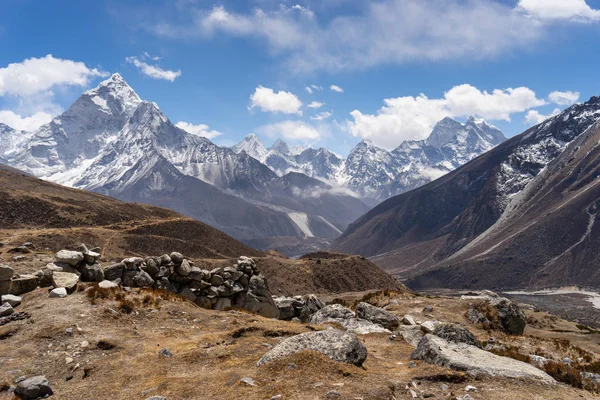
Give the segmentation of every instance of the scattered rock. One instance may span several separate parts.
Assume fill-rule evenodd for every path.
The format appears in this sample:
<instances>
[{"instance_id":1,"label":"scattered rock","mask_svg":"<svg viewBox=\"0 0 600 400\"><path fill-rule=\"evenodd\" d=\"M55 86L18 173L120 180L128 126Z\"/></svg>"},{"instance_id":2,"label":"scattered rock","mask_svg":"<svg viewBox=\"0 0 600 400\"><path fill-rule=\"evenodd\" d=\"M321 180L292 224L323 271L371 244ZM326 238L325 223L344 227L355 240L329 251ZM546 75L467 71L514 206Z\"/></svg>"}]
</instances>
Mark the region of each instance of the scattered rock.
<instances>
[{"instance_id":1,"label":"scattered rock","mask_svg":"<svg viewBox=\"0 0 600 400\"><path fill-rule=\"evenodd\" d=\"M506 299L503 299L499 301L493 301L492 304L497 311L499 320L505 333L512 335L523 335L527 320L525 315L516 304Z\"/></svg>"},{"instance_id":2,"label":"scattered rock","mask_svg":"<svg viewBox=\"0 0 600 400\"><path fill-rule=\"evenodd\" d=\"M73 267L77 266L80 262L84 261L84 257L83 253L76 251L62 250L55 254L55 261L62 263L65 263Z\"/></svg>"},{"instance_id":3,"label":"scattered rock","mask_svg":"<svg viewBox=\"0 0 600 400\"><path fill-rule=\"evenodd\" d=\"M10 281L12 279L14 274L14 270L10 267L6 265L2 264L0 264L0 282Z\"/></svg>"},{"instance_id":4,"label":"scattered rock","mask_svg":"<svg viewBox=\"0 0 600 400\"><path fill-rule=\"evenodd\" d=\"M304 304L300 312L298 317L301 322L308 322L313 314L317 313L321 309L325 307L325 304L320 300L313 294L309 294L302 297L302 301Z\"/></svg>"},{"instance_id":5,"label":"scattered rock","mask_svg":"<svg viewBox=\"0 0 600 400\"><path fill-rule=\"evenodd\" d=\"M325 394L325 398L328 399L341 398L341 393L338 391L334 390L330 390Z\"/></svg>"},{"instance_id":6,"label":"scattered rock","mask_svg":"<svg viewBox=\"0 0 600 400\"><path fill-rule=\"evenodd\" d=\"M322 324L328 322L339 322L345 320L351 319L355 319L355 313L351 310L339 304L333 304L324 307L313 315L310 320L310 324Z\"/></svg>"},{"instance_id":7,"label":"scattered rock","mask_svg":"<svg viewBox=\"0 0 600 400\"><path fill-rule=\"evenodd\" d=\"M394 330L399 327L399 322L398 318L388 311L384 310L380 308L364 302L360 302L356 308L356 315L360 318L381 326L389 330Z\"/></svg>"},{"instance_id":8,"label":"scattered rock","mask_svg":"<svg viewBox=\"0 0 600 400\"><path fill-rule=\"evenodd\" d=\"M8 253L18 253L27 254L31 253L31 251L28 247L24 246L19 246L8 250Z\"/></svg>"},{"instance_id":9,"label":"scattered rock","mask_svg":"<svg viewBox=\"0 0 600 400\"><path fill-rule=\"evenodd\" d=\"M0 282L0 295L10 294L17 295L21 295L30 292L34 290L38 287L38 280L36 276L32 275L20 275L20 276L9 281Z\"/></svg>"},{"instance_id":10,"label":"scattered rock","mask_svg":"<svg viewBox=\"0 0 600 400\"><path fill-rule=\"evenodd\" d=\"M24 380L18 383L15 392L21 399L26 400L32 400L36 399L43 398L53 395L53 392L51 388L47 379L43 376L37 376Z\"/></svg>"},{"instance_id":11,"label":"scattered rock","mask_svg":"<svg viewBox=\"0 0 600 400\"><path fill-rule=\"evenodd\" d=\"M411 315L408 314L403 317L402 322L403 325L411 326L412 325L417 325L415 319L414 321L414 317Z\"/></svg>"},{"instance_id":12,"label":"scattered rock","mask_svg":"<svg viewBox=\"0 0 600 400\"><path fill-rule=\"evenodd\" d=\"M175 268L175 272L180 275L185 277L189 277L192 268L190 265L188 260L183 259L180 263L176 263ZM171 256L172 260L173 258L173 253Z\"/></svg>"},{"instance_id":13,"label":"scattered rock","mask_svg":"<svg viewBox=\"0 0 600 400\"><path fill-rule=\"evenodd\" d=\"M68 294L66 288L62 287L60 288L56 288L51 291L49 295L50 298L66 298Z\"/></svg>"},{"instance_id":14,"label":"scattered rock","mask_svg":"<svg viewBox=\"0 0 600 400\"><path fill-rule=\"evenodd\" d=\"M433 312L433 307L431 306L427 306L421 311L424 313L429 313Z\"/></svg>"},{"instance_id":15,"label":"scattered rock","mask_svg":"<svg viewBox=\"0 0 600 400\"><path fill-rule=\"evenodd\" d=\"M174 252L170 254L170 261L171 261L176 265L181 264L184 260L184 258L182 254L177 252Z\"/></svg>"},{"instance_id":16,"label":"scattered rock","mask_svg":"<svg viewBox=\"0 0 600 400\"><path fill-rule=\"evenodd\" d=\"M419 326L417 325L410 326L399 326L399 332L403 339L407 342L414 347L417 347L424 335Z\"/></svg>"},{"instance_id":17,"label":"scattered rock","mask_svg":"<svg viewBox=\"0 0 600 400\"><path fill-rule=\"evenodd\" d=\"M0 299L0 304L4 304L6 303L10 304L13 308L17 307L21 304L22 300L22 298L18 296L7 294L9 295L2 295Z\"/></svg>"},{"instance_id":18,"label":"scattered rock","mask_svg":"<svg viewBox=\"0 0 600 400\"><path fill-rule=\"evenodd\" d=\"M258 361L257 365L260 366L272 361L306 350L310 350L318 352L327 356L336 361L361 366L366 359L367 355L367 350L355 335L338 330L331 329L329 330L314 332L308 332L285 339L268 352Z\"/></svg>"},{"instance_id":19,"label":"scattered rock","mask_svg":"<svg viewBox=\"0 0 600 400\"><path fill-rule=\"evenodd\" d=\"M170 350L166 348L163 348L158 352L159 356L169 358L173 357L173 355Z\"/></svg>"},{"instance_id":20,"label":"scattered rock","mask_svg":"<svg viewBox=\"0 0 600 400\"><path fill-rule=\"evenodd\" d=\"M118 279L122 279L126 267L124 263L118 263L109 266L104 269L104 278L109 281L113 281Z\"/></svg>"},{"instance_id":21,"label":"scattered rock","mask_svg":"<svg viewBox=\"0 0 600 400\"><path fill-rule=\"evenodd\" d=\"M420 325L421 329L424 333L433 333L438 326L441 325L441 322L437 321L426 321Z\"/></svg>"},{"instance_id":22,"label":"scattered rock","mask_svg":"<svg viewBox=\"0 0 600 400\"><path fill-rule=\"evenodd\" d=\"M462 326L457 324L447 323L448 324L443 324L436 327L433 332L434 335L446 340L450 342L459 343L464 343L481 348L481 343L477 339L469 330Z\"/></svg>"},{"instance_id":23,"label":"scattered rock","mask_svg":"<svg viewBox=\"0 0 600 400\"><path fill-rule=\"evenodd\" d=\"M240 379L240 382L249 386L257 386L255 382L252 378L248 377Z\"/></svg>"},{"instance_id":24,"label":"scattered rock","mask_svg":"<svg viewBox=\"0 0 600 400\"><path fill-rule=\"evenodd\" d=\"M52 280L54 288L65 288L68 293L74 292L76 288L79 281L79 277L77 274L65 272L54 272Z\"/></svg>"},{"instance_id":25,"label":"scattered rock","mask_svg":"<svg viewBox=\"0 0 600 400\"><path fill-rule=\"evenodd\" d=\"M232 307L232 303L230 298L224 297L220 297L215 304L214 307L215 310L224 311L231 308Z\"/></svg>"},{"instance_id":26,"label":"scattered rock","mask_svg":"<svg viewBox=\"0 0 600 400\"><path fill-rule=\"evenodd\" d=\"M109 289L118 288L118 284L108 280L104 280L98 283L98 287L104 289Z\"/></svg>"},{"instance_id":27,"label":"scattered rock","mask_svg":"<svg viewBox=\"0 0 600 400\"><path fill-rule=\"evenodd\" d=\"M10 315L14 313L14 310L12 306L8 303L5 303L0 306L0 317L5 317Z\"/></svg>"},{"instance_id":28,"label":"scattered rock","mask_svg":"<svg viewBox=\"0 0 600 400\"><path fill-rule=\"evenodd\" d=\"M87 265L82 268L81 273L81 280L84 282L100 282L104 280L104 272L102 268L99 264L94 264L92 265Z\"/></svg>"},{"instance_id":29,"label":"scattered rock","mask_svg":"<svg viewBox=\"0 0 600 400\"><path fill-rule=\"evenodd\" d=\"M411 356L412 359L424 361L431 364L466 372L473 376L482 375L499 376L513 378L523 378L536 379L546 383L555 383L554 379L544 372L529 364L505 357L498 356L473 346L462 343L458 344L450 342L431 334L427 334L421 341Z\"/></svg>"},{"instance_id":30,"label":"scattered rock","mask_svg":"<svg viewBox=\"0 0 600 400\"><path fill-rule=\"evenodd\" d=\"M146 400L167 400L167 398L163 396L154 396L150 397L145 399Z\"/></svg>"}]
</instances>

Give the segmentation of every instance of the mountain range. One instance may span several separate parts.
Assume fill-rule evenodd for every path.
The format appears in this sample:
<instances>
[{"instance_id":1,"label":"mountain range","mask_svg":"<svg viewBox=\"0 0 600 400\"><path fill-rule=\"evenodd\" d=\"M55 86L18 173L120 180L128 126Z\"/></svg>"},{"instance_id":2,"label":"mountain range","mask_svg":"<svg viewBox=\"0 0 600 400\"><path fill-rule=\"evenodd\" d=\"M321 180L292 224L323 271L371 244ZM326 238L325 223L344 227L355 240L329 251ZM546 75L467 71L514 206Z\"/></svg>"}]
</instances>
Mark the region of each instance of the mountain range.
<instances>
[{"instance_id":1,"label":"mountain range","mask_svg":"<svg viewBox=\"0 0 600 400\"><path fill-rule=\"evenodd\" d=\"M332 246L335 250L369 256L379 265L407 280L408 285L415 289L450 288L536 288L567 285L600 286L600 275L597 267L600 260L596 251L600 237L600 229L597 223L600 204L600 163L600 98L594 97L585 103L576 105L498 146L481 156L437 180L410 192L399 195L380 204L351 225Z\"/></svg>"},{"instance_id":2,"label":"mountain range","mask_svg":"<svg viewBox=\"0 0 600 400\"><path fill-rule=\"evenodd\" d=\"M157 104L141 99L119 74L115 74L95 88L85 92L63 113L33 132L17 131L0 123L0 163L6 164L40 178L67 186L96 192L123 200L167 207L215 227L239 240L261 249L285 247L294 255L326 247L354 221L383 199L414 188L448 172L502 142L505 138L500 131L481 120L471 118L464 124L448 119L441 121L427 140L406 142L392 152L382 149L367 141L360 142L345 159L326 149L292 147L279 140L268 149L252 134L232 148L221 147L204 138L179 129L163 114Z\"/></svg>"},{"instance_id":3,"label":"mountain range","mask_svg":"<svg viewBox=\"0 0 600 400\"><path fill-rule=\"evenodd\" d=\"M288 146L285 142L278 140L267 149L254 134L249 135L231 149L240 155L242 151L266 165L279 175L291 172L297 172L329 183L336 187L347 188L371 205L393 196L411 190L440 177L491 149L506 140L501 131L483 120L472 117L464 124L447 117L437 124L428 138L420 141L406 141L393 151L386 150L375 145L368 140L363 140L352 149L346 159L324 148L317 149Z\"/></svg>"}]
</instances>

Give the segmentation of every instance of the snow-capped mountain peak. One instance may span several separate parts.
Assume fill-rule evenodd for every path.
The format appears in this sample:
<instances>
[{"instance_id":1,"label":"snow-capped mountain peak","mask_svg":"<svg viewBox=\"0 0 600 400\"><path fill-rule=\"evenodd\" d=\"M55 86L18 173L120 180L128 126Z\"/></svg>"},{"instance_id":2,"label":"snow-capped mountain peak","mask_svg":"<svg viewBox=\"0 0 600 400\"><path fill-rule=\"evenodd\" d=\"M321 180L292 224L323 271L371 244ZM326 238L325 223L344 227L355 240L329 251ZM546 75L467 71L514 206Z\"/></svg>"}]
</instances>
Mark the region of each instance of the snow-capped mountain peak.
<instances>
[{"instance_id":1,"label":"snow-capped mountain peak","mask_svg":"<svg viewBox=\"0 0 600 400\"><path fill-rule=\"evenodd\" d=\"M250 156L262 162L268 151L263 144L255 134L248 134L242 141L236 145L232 147L233 151L238 154L244 151Z\"/></svg>"},{"instance_id":2,"label":"snow-capped mountain peak","mask_svg":"<svg viewBox=\"0 0 600 400\"><path fill-rule=\"evenodd\" d=\"M119 73L115 73L109 78L99 84L96 88L86 91L80 99L88 99L98 106L99 108L108 113L126 113L136 108L142 100L139 96L127 83Z\"/></svg>"}]
</instances>

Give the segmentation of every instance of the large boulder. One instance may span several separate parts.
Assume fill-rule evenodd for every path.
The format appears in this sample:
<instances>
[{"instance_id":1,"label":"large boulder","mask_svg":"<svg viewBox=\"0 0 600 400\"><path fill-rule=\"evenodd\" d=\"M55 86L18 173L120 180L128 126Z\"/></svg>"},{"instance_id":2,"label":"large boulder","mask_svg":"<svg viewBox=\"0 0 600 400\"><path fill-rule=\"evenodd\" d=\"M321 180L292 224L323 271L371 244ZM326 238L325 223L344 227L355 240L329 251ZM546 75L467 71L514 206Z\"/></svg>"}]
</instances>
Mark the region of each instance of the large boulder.
<instances>
[{"instance_id":1,"label":"large boulder","mask_svg":"<svg viewBox=\"0 0 600 400\"><path fill-rule=\"evenodd\" d=\"M390 312L380 308L364 302L358 304L355 310L356 311L356 315L360 318L381 326L389 330L393 330L397 329L400 324L398 318Z\"/></svg>"},{"instance_id":2,"label":"large boulder","mask_svg":"<svg viewBox=\"0 0 600 400\"><path fill-rule=\"evenodd\" d=\"M293 298L287 297L280 297L273 299L279 311L279 320L290 320L298 316L304 304L303 302Z\"/></svg>"},{"instance_id":3,"label":"large boulder","mask_svg":"<svg viewBox=\"0 0 600 400\"><path fill-rule=\"evenodd\" d=\"M94 264L92 265L88 265L84 266L81 270L81 280L84 282L100 282L104 280L104 272L102 268L99 264Z\"/></svg>"},{"instance_id":4,"label":"large boulder","mask_svg":"<svg viewBox=\"0 0 600 400\"><path fill-rule=\"evenodd\" d=\"M10 281L12 278L14 274L14 272L12 268L6 265L2 264L0 264L0 282Z\"/></svg>"},{"instance_id":5,"label":"large boulder","mask_svg":"<svg viewBox=\"0 0 600 400\"><path fill-rule=\"evenodd\" d=\"M315 351L325 355L336 361L361 366L366 359L367 355L367 350L355 335L337 330L332 329L323 331L305 333L285 339L268 352L258 361L257 365L261 366L269 362L307 350Z\"/></svg>"},{"instance_id":6,"label":"large boulder","mask_svg":"<svg viewBox=\"0 0 600 400\"><path fill-rule=\"evenodd\" d=\"M450 342L444 339L431 334L426 334L410 357L414 360L422 360L428 363L460 371L464 371L473 376L484 375L514 378L525 378L538 380L545 383L556 383L551 376L529 364L506 357L502 357L467 344Z\"/></svg>"},{"instance_id":7,"label":"large boulder","mask_svg":"<svg viewBox=\"0 0 600 400\"><path fill-rule=\"evenodd\" d=\"M122 279L126 266L125 264L121 262L122 263L117 263L104 268L104 279L111 281L117 280L118 279Z\"/></svg>"},{"instance_id":8,"label":"large boulder","mask_svg":"<svg viewBox=\"0 0 600 400\"><path fill-rule=\"evenodd\" d=\"M51 388L47 379L43 376L36 376L22 381L18 383L15 392L22 400L32 400L36 399L43 398L53 395L53 392Z\"/></svg>"},{"instance_id":9,"label":"large boulder","mask_svg":"<svg viewBox=\"0 0 600 400\"><path fill-rule=\"evenodd\" d=\"M14 295L9 294L7 295L2 295L0 298L0 304L2 304L2 305L6 303L10 304L13 307L17 307L21 304L22 300L22 298Z\"/></svg>"},{"instance_id":10,"label":"large boulder","mask_svg":"<svg viewBox=\"0 0 600 400\"><path fill-rule=\"evenodd\" d=\"M178 265L182 263L184 259L184 257L181 253L175 252L174 252L170 254L170 260L176 265Z\"/></svg>"},{"instance_id":11,"label":"large boulder","mask_svg":"<svg viewBox=\"0 0 600 400\"><path fill-rule=\"evenodd\" d=\"M501 299L498 301L492 301L492 305L497 310L498 318L504 332L510 335L522 335L524 331L527 321L526 317L522 310L514 303L507 299Z\"/></svg>"},{"instance_id":12,"label":"large boulder","mask_svg":"<svg viewBox=\"0 0 600 400\"><path fill-rule=\"evenodd\" d=\"M8 302L1 305L0 306L0 317L5 317L10 315L14 313L14 309Z\"/></svg>"},{"instance_id":13,"label":"large boulder","mask_svg":"<svg viewBox=\"0 0 600 400\"><path fill-rule=\"evenodd\" d=\"M83 253L76 251L62 250L55 254L55 261L61 263L65 263L73 267L77 265L85 259Z\"/></svg>"},{"instance_id":14,"label":"large boulder","mask_svg":"<svg viewBox=\"0 0 600 400\"><path fill-rule=\"evenodd\" d=\"M267 318L278 318L279 312L270 292L266 278L261 275L255 275L250 280L247 293L239 293L237 305L244 309L258 314Z\"/></svg>"},{"instance_id":15,"label":"large boulder","mask_svg":"<svg viewBox=\"0 0 600 400\"><path fill-rule=\"evenodd\" d=\"M462 326L457 324L448 323L437 326L434 330L433 334L450 342L459 343L463 343L475 346L481 348L481 343L477 339L469 330Z\"/></svg>"},{"instance_id":16,"label":"large boulder","mask_svg":"<svg viewBox=\"0 0 600 400\"><path fill-rule=\"evenodd\" d=\"M15 295L19 295L27 293L35 290L38 286L38 281L37 276L31 275L21 275L16 278L14 278L10 281L0 282L0 295L11 294Z\"/></svg>"},{"instance_id":17,"label":"large boulder","mask_svg":"<svg viewBox=\"0 0 600 400\"><path fill-rule=\"evenodd\" d=\"M190 265L188 260L182 259L180 263L176 263L174 268L176 273L182 276L187 277L190 275L192 268ZM171 258L173 258L173 254L172 253Z\"/></svg>"},{"instance_id":18,"label":"large boulder","mask_svg":"<svg viewBox=\"0 0 600 400\"><path fill-rule=\"evenodd\" d=\"M314 314L312 316L310 319L310 324L322 324L328 322L338 322L351 319L355 319L355 313L351 310L339 304L332 304L322 308Z\"/></svg>"},{"instance_id":19,"label":"large boulder","mask_svg":"<svg viewBox=\"0 0 600 400\"><path fill-rule=\"evenodd\" d=\"M54 272L53 274L52 281L54 288L65 288L69 294L70 293L74 292L76 288L79 281L79 277L77 274L65 272Z\"/></svg>"},{"instance_id":20,"label":"large boulder","mask_svg":"<svg viewBox=\"0 0 600 400\"><path fill-rule=\"evenodd\" d=\"M313 294L309 294L302 297L302 301L304 304L301 310L300 309L299 317L302 322L308 322L313 315L320 310L325 307L325 304L320 300Z\"/></svg>"},{"instance_id":21,"label":"large boulder","mask_svg":"<svg viewBox=\"0 0 600 400\"><path fill-rule=\"evenodd\" d=\"M136 271L126 271L123 276L123 284L124 286L140 288L143 287L150 287L154 285L154 281L147 272L141 270Z\"/></svg>"}]
</instances>

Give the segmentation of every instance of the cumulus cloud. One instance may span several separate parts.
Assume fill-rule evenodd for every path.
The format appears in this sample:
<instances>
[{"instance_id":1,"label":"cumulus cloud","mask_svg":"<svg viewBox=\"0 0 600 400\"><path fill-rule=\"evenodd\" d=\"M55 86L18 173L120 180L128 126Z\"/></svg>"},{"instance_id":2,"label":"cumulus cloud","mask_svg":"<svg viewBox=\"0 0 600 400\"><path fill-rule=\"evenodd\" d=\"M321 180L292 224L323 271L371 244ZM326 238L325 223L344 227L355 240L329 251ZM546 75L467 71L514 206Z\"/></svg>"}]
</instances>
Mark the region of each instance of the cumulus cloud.
<instances>
[{"instance_id":1,"label":"cumulus cloud","mask_svg":"<svg viewBox=\"0 0 600 400\"><path fill-rule=\"evenodd\" d=\"M444 94L443 98L431 99L423 94L416 97L408 96L388 99L384 100L385 105L375 114L365 114L357 110L350 112L353 120L349 122L348 129L353 136L371 140L380 146L390 149L394 148L406 140L419 140L428 136L436 123L446 117L464 117L473 115L492 120L510 120L512 114L526 111L546 104L544 100L538 98L535 92L526 87L502 89L497 89L491 92L484 91L467 84L454 87Z\"/></svg>"},{"instance_id":2,"label":"cumulus cloud","mask_svg":"<svg viewBox=\"0 0 600 400\"><path fill-rule=\"evenodd\" d=\"M587 4L585 0L520 0L517 6L517 9L531 16L544 20L562 20L589 21L596 21L600 20L600 10L593 9Z\"/></svg>"},{"instance_id":3,"label":"cumulus cloud","mask_svg":"<svg viewBox=\"0 0 600 400\"><path fill-rule=\"evenodd\" d=\"M126 62L133 64L137 68L145 75L150 77L154 79L166 80L172 82L182 74L181 70L175 71L169 70L165 70L156 65L151 65L141 60L137 57L132 56L126 58Z\"/></svg>"},{"instance_id":4,"label":"cumulus cloud","mask_svg":"<svg viewBox=\"0 0 600 400\"><path fill-rule=\"evenodd\" d=\"M259 127L256 131L260 134L273 138L282 138L291 141L305 141L318 140L321 136L318 130L314 127L302 121L293 121L289 120L282 122L266 125Z\"/></svg>"},{"instance_id":5,"label":"cumulus cloud","mask_svg":"<svg viewBox=\"0 0 600 400\"><path fill-rule=\"evenodd\" d=\"M325 111L327 112L322 112L310 118L313 120L317 121L321 121L329 119L332 115L332 114L333 113Z\"/></svg>"},{"instance_id":6,"label":"cumulus cloud","mask_svg":"<svg viewBox=\"0 0 600 400\"><path fill-rule=\"evenodd\" d=\"M189 11L188 23L159 22L149 25L152 32L158 35L185 39L190 38L209 39L220 34L244 38L254 38L265 42L271 55L282 58L288 67L299 72L352 70L369 68L374 66L421 61L442 61L452 59L487 59L533 43L544 36L545 25L532 20L529 13L516 11L509 3L490 0L381 0L376 2L364 2L357 9L357 13L341 15L330 19L314 17L314 13L307 13L293 7L272 7L256 8L249 12L236 12L220 6Z\"/></svg>"},{"instance_id":7,"label":"cumulus cloud","mask_svg":"<svg viewBox=\"0 0 600 400\"><path fill-rule=\"evenodd\" d=\"M281 91L277 92L270 88L266 88L262 86L258 86L250 98L250 110L257 108L261 109L262 111L269 112L289 114L295 114L302 115L302 111L300 110L303 104L297 96L290 92Z\"/></svg>"},{"instance_id":8,"label":"cumulus cloud","mask_svg":"<svg viewBox=\"0 0 600 400\"><path fill-rule=\"evenodd\" d=\"M108 76L106 72L86 66L84 62L56 58L50 54L40 58L30 58L18 63L12 63L5 67L0 68L0 96L6 100L6 104L13 102L17 105L0 111L0 122L19 130L33 130L50 121L54 116L62 111L61 107L54 102L54 90L76 86L86 87L94 78Z\"/></svg>"},{"instance_id":9,"label":"cumulus cloud","mask_svg":"<svg viewBox=\"0 0 600 400\"><path fill-rule=\"evenodd\" d=\"M339 86L335 85L331 85L330 87L330 91L331 90L338 93L344 93L344 89Z\"/></svg>"},{"instance_id":10,"label":"cumulus cloud","mask_svg":"<svg viewBox=\"0 0 600 400\"><path fill-rule=\"evenodd\" d=\"M213 139L223 134L218 131L214 130L210 130L208 125L202 124L197 124L197 125L181 121L175 125L179 128L191 134L198 136L204 137L208 139Z\"/></svg>"},{"instance_id":11,"label":"cumulus cloud","mask_svg":"<svg viewBox=\"0 0 600 400\"><path fill-rule=\"evenodd\" d=\"M316 101L314 101L312 102L306 107L316 109L321 107L325 104L324 103Z\"/></svg>"},{"instance_id":12,"label":"cumulus cloud","mask_svg":"<svg viewBox=\"0 0 600 400\"><path fill-rule=\"evenodd\" d=\"M565 91L566 92L555 91L549 94L548 98L552 103L563 106L568 106L574 104L579 100L580 94L579 92Z\"/></svg>"},{"instance_id":13,"label":"cumulus cloud","mask_svg":"<svg viewBox=\"0 0 600 400\"><path fill-rule=\"evenodd\" d=\"M536 110L530 110L526 115L525 119L528 124L532 125L536 125L541 123L549 118L559 114L561 110L557 108L553 110L553 112L549 115L545 115Z\"/></svg>"}]
</instances>

